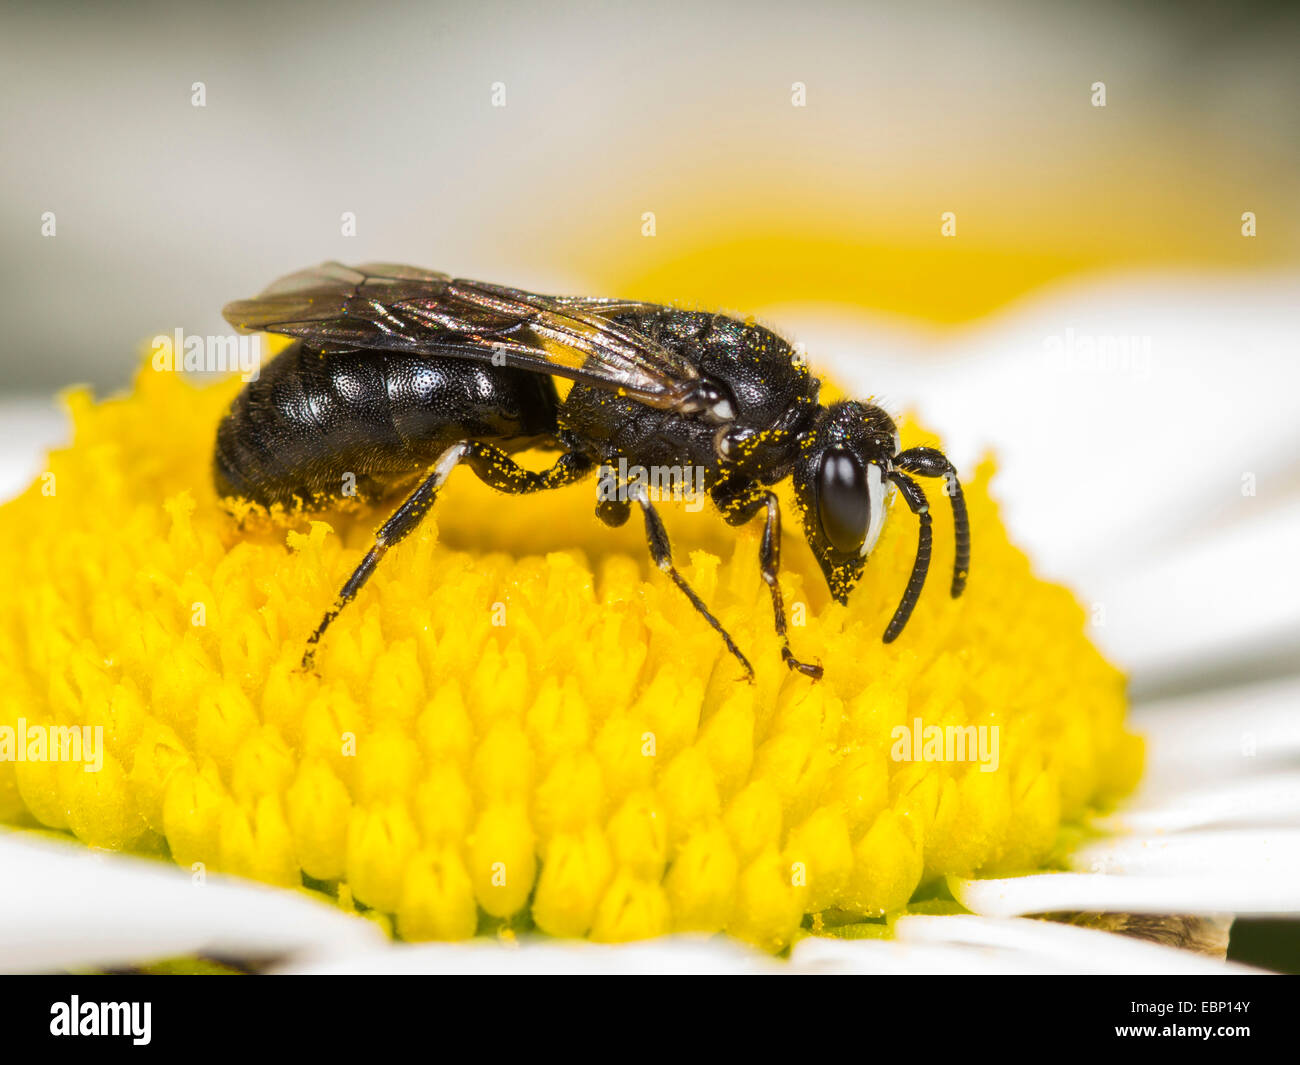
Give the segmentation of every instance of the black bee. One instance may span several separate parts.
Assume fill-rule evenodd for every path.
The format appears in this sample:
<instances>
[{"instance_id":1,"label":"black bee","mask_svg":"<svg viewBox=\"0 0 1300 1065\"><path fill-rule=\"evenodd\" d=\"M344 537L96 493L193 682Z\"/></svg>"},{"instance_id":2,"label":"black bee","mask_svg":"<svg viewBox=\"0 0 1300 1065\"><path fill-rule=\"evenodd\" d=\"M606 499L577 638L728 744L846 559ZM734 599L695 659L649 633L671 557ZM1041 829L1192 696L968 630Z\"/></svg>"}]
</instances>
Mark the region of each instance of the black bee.
<instances>
[{"instance_id":1,"label":"black bee","mask_svg":"<svg viewBox=\"0 0 1300 1065\"><path fill-rule=\"evenodd\" d=\"M941 452L927 447L901 451L897 428L882 408L856 402L818 404L820 384L786 342L766 328L730 317L618 299L545 296L396 264L328 264L284 277L255 298L226 305L223 316L242 332L267 331L299 338L242 390L218 429L213 466L220 497L291 509L315 509L351 493L371 502L418 476L420 481L377 532L375 541L307 642L305 668L331 621L357 594L387 551L415 529L453 468L465 463L487 484L509 494L558 488L594 472L625 471L614 491L601 490L596 515L612 527L625 523L634 504L642 511L651 559L678 586L752 677L750 662L673 565L670 543L641 471L693 469L726 522L737 526L764 514L759 567L770 592L784 661L814 679L823 669L796 659L789 646L779 582L780 510L771 486L792 476L805 534L835 600L846 602L878 537L895 487L920 521L919 544L911 577L882 639L888 644L903 631L923 587L931 556L931 518L925 494L908 473L945 479L954 517L956 553L951 595L960 596L968 575L970 543L966 505L953 466ZM519 465L511 454L532 446L561 452L551 468L536 473ZM574 382L561 400L554 378Z\"/></svg>"}]
</instances>

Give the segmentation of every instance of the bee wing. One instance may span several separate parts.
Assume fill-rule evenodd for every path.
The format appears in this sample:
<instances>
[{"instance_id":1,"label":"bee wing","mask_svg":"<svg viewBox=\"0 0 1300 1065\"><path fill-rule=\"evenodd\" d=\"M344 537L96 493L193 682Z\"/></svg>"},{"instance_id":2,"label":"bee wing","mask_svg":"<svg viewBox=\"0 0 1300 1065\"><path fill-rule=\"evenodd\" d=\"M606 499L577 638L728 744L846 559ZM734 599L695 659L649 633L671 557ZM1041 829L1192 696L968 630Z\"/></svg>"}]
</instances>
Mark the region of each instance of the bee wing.
<instances>
[{"instance_id":1,"label":"bee wing","mask_svg":"<svg viewBox=\"0 0 1300 1065\"><path fill-rule=\"evenodd\" d=\"M297 337L316 347L381 349L476 359L570 379L601 388L624 392L652 406L669 407L687 401L700 377L696 368L647 336L609 321L607 317L646 305L632 302L581 297L550 297L398 264L365 264L355 267L328 263L278 279L256 298L229 303L222 312L229 324L244 332L267 331Z\"/></svg>"}]
</instances>

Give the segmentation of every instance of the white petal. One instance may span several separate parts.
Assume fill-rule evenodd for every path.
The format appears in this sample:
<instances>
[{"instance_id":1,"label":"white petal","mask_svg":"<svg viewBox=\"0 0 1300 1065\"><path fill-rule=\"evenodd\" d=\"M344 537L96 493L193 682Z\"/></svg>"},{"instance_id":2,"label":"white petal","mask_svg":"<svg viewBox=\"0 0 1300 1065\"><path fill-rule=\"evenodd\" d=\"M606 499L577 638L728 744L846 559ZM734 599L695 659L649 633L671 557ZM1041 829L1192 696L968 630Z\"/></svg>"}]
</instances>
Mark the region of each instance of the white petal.
<instances>
[{"instance_id":1,"label":"white petal","mask_svg":"<svg viewBox=\"0 0 1300 1065\"><path fill-rule=\"evenodd\" d=\"M1273 828L1177 833L1147 836L1125 836L1103 839L1078 847L1067 859L1069 867L1076 871L1191 878L1228 871L1236 878L1260 877L1291 880L1297 910L1300 910L1300 828Z\"/></svg>"},{"instance_id":2,"label":"white petal","mask_svg":"<svg viewBox=\"0 0 1300 1065\"><path fill-rule=\"evenodd\" d=\"M1266 652L1300 659L1300 550L1300 500L1258 502L1251 512L1228 524L1211 524L1198 535L1184 536L1135 566L1116 566L1076 577L1103 623L1092 626L1090 634L1106 654L1151 685L1164 678L1186 681L1189 667L1199 674L1228 668L1234 660L1248 659Z\"/></svg>"},{"instance_id":3,"label":"white petal","mask_svg":"<svg viewBox=\"0 0 1300 1065\"><path fill-rule=\"evenodd\" d=\"M801 941L792 949L790 962L794 971L807 974L878 975L963 975L972 976L1029 975L1070 971L1051 959L1031 957L1020 953L982 948L959 943L888 940L855 940L826 937L811 937Z\"/></svg>"},{"instance_id":4,"label":"white petal","mask_svg":"<svg viewBox=\"0 0 1300 1065\"><path fill-rule=\"evenodd\" d=\"M25 490L41 470L42 459L46 451L67 441L72 431L66 414L58 409L54 400L37 401L18 399L0 399L0 502L5 501Z\"/></svg>"},{"instance_id":5,"label":"white petal","mask_svg":"<svg viewBox=\"0 0 1300 1065\"><path fill-rule=\"evenodd\" d=\"M485 939L453 944L396 944L381 949L317 961L295 962L272 969L272 973L325 975L453 973L467 975L537 975L564 974L614 975L637 974L669 975L762 973L786 971L781 962L732 940L674 937L617 945L604 945L578 941L557 941L532 936L511 944Z\"/></svg>"},{"instance_id":6,"label":"white petal","mask_svg":"<svg viewBox=\"0 0 1300 1065\"><path fill-rule=\"evenodd\" d=\"M1222 689L1145 704L1135 708L1131 724L1147 737L1147 764L1144 775L1142 794L1179 796L1189 791L1201 791L1216 779L1255 778L1291 769L1300 761L1300 679L1290 678L1281 681Z\"/></svg>"},{"instance_id":7,"label":"white petal","mask_svg":"<svg viewBox=\"0 0 1300 1065\"><path fill-rule=\"evenodd\" d=\"M203 954L239 958L266 958L359 950L385 941L382 933L373 923L347 914L304 893L280 890L238 879L210 876L202 886L193 885L189 872L163 862L127 857L5 830L0 832L0 972L34 972L134 964L157 959Z\"/></svg>"},{"instance_id":8,"label":"white petal","mask_svg":"<svg viewBox=\"0 0 1300 1065\"><path fill-rule=\"evenodd\" d=\"M487 940L455 945L437 944L402 946L354 956L278 967L276 973L321 975L454 973L468 975L611 975L634 974L677 975L708 974L892 974L961 973L986 975L1070 971L1070 966L1015 953L975 949L961 943L915 943L811 937L797 943L786 962L720 938L704 942L678 937L647 942L606 946L527 939L510 946Z\"/></svg>"},{"instance_id":9,"label":"white petal","mask_svg":"<svg viewBox=\"0 0 1300 1065\"><path fill-rule=\"evenodd\" d=\"M1224 871L1193 876L1119 875L1096 873L1046 873L1013 878L974 880L948 877L948 886L954 897L968 910L986 916L1016 916L1039 913L1080 912L1215 915L1224 914L1293 916L1300 912L1300 883Z\"/></svg>"},{"instance_id":10,"label":"white petal","mask_svg":"<svg viewBox=\"0 0 1300 1065\"><path fill-rule=\"evenodd\" d=\"M492 940L460 944L399 945L377 951L313 962L282 965L273 972L303 974L396 974L451 973L471 975L516 974L539 975L562 974L612 975L631 974L955 974L978 975L1064 973L1129 973L1185 975L1256 972L1246 967L1221 962L1179 949L1106 932L1040 920L910 916L896 922L894 940L807 937L795 945L788 961L777 960L718 936L707 940L683 937L611 946L527 938L509 946Z\"/></svg>"},{"instance_id":11,"label":"white petal","mask_svg":"<svg viewBox=\"0 0 1300 1065\"><path fill-rule=\"evenodd\" d=\"M1114 815L1093 819L1092 826L1105 832L1118 834L1171 832L1197 828L1236 825L1294 825L1300 822L1300 772L1278 772L1224 782L1197 784L1189 782L1172 794L1141 793Z\"/></svg>"},{"instance_id":12,"label":"white petal","mask_svg":"<svg viewBox=\"0 0 1300 1065\"><path fill-rule=\"evenodd\" d=\"M991 918L956 915L940 916L904 916L895 923L895 937L901 942L964 945L1013 952L1028 959L1035 959L1047 970L1085 973L1206 974L1257 972L1247 967L1225 963L1182 949L1096 929L1079 927L1057 922L1019 918Z\"/></svg>"}]
</instances>

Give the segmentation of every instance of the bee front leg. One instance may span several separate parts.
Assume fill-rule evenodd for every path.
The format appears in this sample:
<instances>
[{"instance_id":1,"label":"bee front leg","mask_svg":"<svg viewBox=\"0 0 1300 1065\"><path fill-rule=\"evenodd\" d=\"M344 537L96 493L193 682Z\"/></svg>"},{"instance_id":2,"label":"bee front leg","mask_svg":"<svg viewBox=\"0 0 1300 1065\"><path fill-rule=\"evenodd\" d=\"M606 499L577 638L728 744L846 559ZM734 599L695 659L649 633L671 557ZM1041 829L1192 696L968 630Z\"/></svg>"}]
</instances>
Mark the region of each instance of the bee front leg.
<instances>
[{"instance_id":1,"label":"bee front leg","mask_svg":"<svg viewBox=\"0 0 1300 1065\"><path fill-rule=\"evenodd\" d=\"M737 526L747 523L761 508L766 510L765 524L760 544L760 570L771 595L777 635L782 640L782 657L789 668L815 680L821 679L824 670L820 664L809 664L796 659L790 647L782 593L779 584L781 529L779 498L774 493L755 487L751 492L721 506L724 518L731 525Z\"/></svg>"},{"instance_id":2,"label":"bee front leg","mask_svg":"<svg viewBox=\"0 0 1300 1065\"><path fill-rule=\"evenodd\" d=\"M334 604L326 613L308 640L300 667L309 671L313 666L316 649L326 630L347 604L351 602L373 573L387 550L410 534L433 505L438 491L450 473L468 452L472 445L463 441L449 447L439 456L428 475L410 494L376 533L374 544L343 586Z\"/></svg>"}]
</instances>

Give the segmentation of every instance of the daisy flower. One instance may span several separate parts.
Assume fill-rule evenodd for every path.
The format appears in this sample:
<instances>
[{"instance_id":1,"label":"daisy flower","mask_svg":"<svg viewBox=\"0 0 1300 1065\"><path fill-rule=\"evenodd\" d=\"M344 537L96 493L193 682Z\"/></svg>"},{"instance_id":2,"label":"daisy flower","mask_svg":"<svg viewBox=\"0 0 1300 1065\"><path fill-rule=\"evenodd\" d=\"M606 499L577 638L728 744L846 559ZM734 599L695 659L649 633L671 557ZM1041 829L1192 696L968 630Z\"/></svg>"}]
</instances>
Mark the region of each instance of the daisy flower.
<instances>
[{"instance_id":1,"label":"daisy flower","mask_svg":"<svg viewBox=\"0 0 1300 1065\"><path fill-rule=\"evenodd\" d=\"M374 516L338 512L289 527L236 526L218 507L209 478L213 432L240 381L199 386L145 361L129 394L102 402L71 392L72 441L13 478L28 485L0 510L0 545L25 578L0 588L0 755L0 967L15 971L134 966L198 957L272 971L558 971L1219 972L1232 915L1297 913L1294 680L1238 684L1248 650L1287 638L1286 561L1264 549L1297 526L1244 504L1202 535L1180 541L1205 476L1236 491L1285 429L1266 401L1235 446L1184 454L1172 405L1140 365L1177 349L1188 405L1234 386L1195 369L1218 341L1193 312L1217 294L1125 289L1049 297L944 345L851 319L774 310L844 384L917 399L919 413L904 420L904 445L935 441L933 423L966 472L975 550L968 593L955 601L934 581L897 644L878 640L913 561L914 529L894 512L848 607L831 603L807 547L788 529L782 578L796 645L826 666L817 685L784 670L756 568L756 530L729 531L709 513L670 516L688 577L755 661L752 686L677 591L649 565L636 530L609 531L591 516L590 484L504 504L470 477L453 477L432 516L392 555L330 633L312 675L296 670L303 637L368 543ZM1189 576L1247 564L1260 557L1254 611L1209 580L1199 583L1197 617L1179 615ZM1127 370L1098 363L1096 336L1118 334L1126 309L1143 317ZM936 517L935 558L952 557L951 525ZM1125 676L1114 660L1149 697L1130 711ZM1036 374L1032 403L1008 381ZM31 463L39 430L9 460Z\"/></svg>"}]
</instances>

